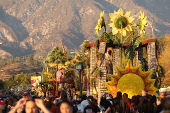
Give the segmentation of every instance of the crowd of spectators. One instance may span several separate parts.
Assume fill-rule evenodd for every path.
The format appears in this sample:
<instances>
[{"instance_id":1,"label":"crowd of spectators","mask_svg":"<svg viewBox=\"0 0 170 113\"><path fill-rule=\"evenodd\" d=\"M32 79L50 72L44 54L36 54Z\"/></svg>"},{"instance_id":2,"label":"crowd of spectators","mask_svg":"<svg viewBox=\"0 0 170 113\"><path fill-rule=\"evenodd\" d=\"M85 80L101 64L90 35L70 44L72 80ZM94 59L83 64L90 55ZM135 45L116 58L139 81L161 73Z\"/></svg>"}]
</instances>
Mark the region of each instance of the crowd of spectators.
<instances>
[{"instance_id":1,"label":"crowd of spectators","mask_svg":"<svg viewBox=\"0 0 170 113\"><path fill-rule=\"evenodd\" d=\"M127 93L122 94L121 92L117 92L117 95L114 99L112 95L105 93L104 91L104 93L101 98L97 102L97 98L92 96L85 96L87 95L80 96L76 94L68 97L66 93L62 93L60 94L60 98L56 98L52 96L43 97L33 96L31 95L29 91L25 91L22 96L16 95L4 96L0 96L0 113L52 113L101 113L152 113L170 113L170 97L167 96L165 92L160 92L159 96L157 97L154 95L149 95L146 91L142 91L140 95L133 96L130 100Z\"/></svg>"}]
</instances>

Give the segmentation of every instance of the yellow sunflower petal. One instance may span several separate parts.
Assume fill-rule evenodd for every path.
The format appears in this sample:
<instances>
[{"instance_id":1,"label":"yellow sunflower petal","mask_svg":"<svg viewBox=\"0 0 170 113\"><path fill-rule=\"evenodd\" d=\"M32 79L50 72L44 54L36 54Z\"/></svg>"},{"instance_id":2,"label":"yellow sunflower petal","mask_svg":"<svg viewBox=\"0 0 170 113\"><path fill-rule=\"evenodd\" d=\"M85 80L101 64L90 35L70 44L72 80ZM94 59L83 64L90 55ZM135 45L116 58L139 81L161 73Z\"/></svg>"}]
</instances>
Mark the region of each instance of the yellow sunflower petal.
<instances>
[{"instance_id":1,"label":"yellow sunflower petal","mask_svg":"<svg viewBox=\"0 0 170 113\"><path fill-rule=\"evenodd\" d=\"M144 12L140 11L141 15L141 16L138 17L142 19L144 18Z\"/></svg>"},{"instance_id":2,"label":"yellow sunflower petal","mask_svg":"<svg viewBox=\"0 0 170 113\"><path fill-rule=\"evenodd\" d=\"M122 16L123 14L124 16L124 12L122 8L121 7L118 11L118 15Z\"/></svg>"},{"instance_id":3,"label":"yellow sunflower petal","mask_svg":"<svg viewBox=\"0 0 170 113\"><path fill-rule=\"evenodd\" d=\"M130 25L127 25L126 30L128 31L132 31L132 29Z\"/></svg>"},{"instance_id":4,"label":"yellow sunflower petal","mask_svg":"<svg viewBox=\"0 0 170 113\"><path fill-rule=\"evenodd\" d=\"M143 35L143 31L141 29L140 31L140 35Z\"/></svg>"},{"instance_id":5,"label":"yellow sunflower petal","mask_svg":"<svg viewBox=\"0 0 170 113\"><path fill-rule=\"evenodd\" d=\"M112 34L114 35L118 33L117 27L116 29L115 26L112 30Z\"/></svg>"},{"instance_id":6,"label":"yellow sunflower petal","mask_svg":"<svg viewBox=\"0 0 170 113\"><path fill-rule=\"evenodd\" d=\"M146 19L145 21L144 19L142 22L142 25L146 25L147 23Z\"/></svg>"},{"instance_id":7,"label":"yellow sunflower petal","mask_svg":"<svg viewBox=\"0 0 170 113\"><path fill-rule=\"evenodd\" d=\"M103 18L104 14L105 9L104 11L100 13L100 18Z\"/></svg>"},{"instance_id":8,"label":"yellow sunflower petal","mask_svg":"<svg viewBox=\"0 0 170 113\"><path fill-rule=\"evenodd\" d=\"M132 17L128 17L128 23L132 23L134 20L134 18Z\"/></svg>"},{"instance_id":9,"label":"yellow sunflower petal","mask_svg":"<svg viewBox=\"0 0 170 113\"><path fill-rule=\"evenodd\" d=\"M125 15L127 17L129 17L131 13L130 11L128 12L126 12Z\"/></svg>"},{"instance_id":10,"label":"yellow sunflower petal","mask_svg":"<svg viewBox=\"0 0 170 113\"><path fill-rule=\"evenodd\" d=\"M111 21L110 21L106 24L112 28L114 27L114 23Z\"/></svg>"},{"instance_id":11,"label":"yellow sunflower petal","mask_svg":"<svg viewBox=\"0 0 170 113\"><path fill-rule=\"evenodd\" d=\"M124 29L122 29L122 32L123 36L126 36L126 30Z\"/></svg>"},{"instance_id":12,"label":"yellow sunflower petal","mask_svg":"<svg viewBox=\"0 0 170 113\"><path fill-rule=\"evenodd\" d=\"M123 28L122 35L125 36L126 36L126 29L128 31L132 31L132 30L131 26L133 21L134 21L134 18L132 17L130 17L131 12L130 11L125 13L124 13L123 9L120 8L117 13L115 10L114 13L110 13L109 15L110 19L109 17L109 22L106 24L112 28L112 30L113 34L117 34L119 31L121 34L121 28L119 22L120 24L120 22L125 20L126 22L123 26L124 30Z\"/></svg>"},{"instance_id":13,"label":"yellow sunflower petal","mask_svg":"<svg viewBox=\"0 0 170 113\"><path fill-rule=\"evenodd\" d=\"M110 13L109 16L110 16L109 20L112 21L114 21L116 16L114 13Z\"/></svg>"}]
</instances>

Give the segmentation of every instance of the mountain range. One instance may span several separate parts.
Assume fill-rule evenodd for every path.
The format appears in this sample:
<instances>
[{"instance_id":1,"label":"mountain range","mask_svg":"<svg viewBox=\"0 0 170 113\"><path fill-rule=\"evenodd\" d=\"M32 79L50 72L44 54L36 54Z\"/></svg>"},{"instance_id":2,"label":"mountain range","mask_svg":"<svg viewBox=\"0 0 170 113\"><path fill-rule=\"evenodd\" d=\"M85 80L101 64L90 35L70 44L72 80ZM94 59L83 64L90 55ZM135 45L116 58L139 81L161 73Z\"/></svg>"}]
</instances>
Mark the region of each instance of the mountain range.
<instances>
[{"instance_id":1,"label":"mountain range","mask_svg":"<svg viewBox=\"0 0 170 113\"><path fill-rule=\"evenodd\" d=\"M71 51L75 49L79 49L82 44L84 40L89 40L93 42L97 36L94 29L100 16L101 11L105 10L105 14L104 17L106 22L108 22L109 14L114 12L121 8L125 11L131 11L131 16L134 17L136 22L137 22L140 15L140 10L145 12L148 22L148 26L145 32L151 36L156 36L158 37L166 34L170 34L170 0L4 0L0 0L0 55L3 56L5 55L14 57L19 56L25 56L31 54L35 54L36 58L41 60L45 58L50 51L56 46L60 46L62 41L67 50Z\"/></svg>"}]
</instances>

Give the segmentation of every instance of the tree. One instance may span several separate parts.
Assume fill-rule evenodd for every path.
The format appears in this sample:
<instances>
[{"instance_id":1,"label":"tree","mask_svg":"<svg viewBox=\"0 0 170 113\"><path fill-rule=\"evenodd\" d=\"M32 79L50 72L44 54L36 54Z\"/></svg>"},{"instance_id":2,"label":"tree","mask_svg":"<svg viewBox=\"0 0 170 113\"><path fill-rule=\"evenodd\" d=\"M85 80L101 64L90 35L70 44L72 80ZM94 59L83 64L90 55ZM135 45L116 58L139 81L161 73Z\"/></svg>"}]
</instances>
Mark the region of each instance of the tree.
<instances>
[{"instance_id":1,"label":"tree","mask_svg":"<svg viewBox=\"0 0 170 113\"><path fill-rule=\"evenodd\" d=\"M8 90L8 88L13 88L22 87L26 87L31 84L31 76L29 76L26 72L25 75L22 71L22 73L15 75L14 80L13 77L9 78L8 80L4 81L4 90Z\"/></svg>"},{"instance_id":2,"label":"tree","mask_svg":"<svg viewBox=\"0 0 170 113\"><path fill-rule=\"evenodd\" d=\"M63 63L64 63L68 60L67 59L65 55L59 47L60 46L56 46L50 53L45 61L45 63L51 63L56 64L56 68L55 66L56 70L57 72L58 70L58 64ZM56 81L56 96L58 96L58 87L57 78Z\"/></svg>"},{"instance_id":3,"label":"tree","mask_svg":"<svg viewBox=\"0 0 170 113\"><path fill-rule=\"evenodd\" d=\"M32 54L30 54L27 59L28 64L32 66L34 65L34 55Z\"/></svg>"},{"instance_id":4,"label":"tree","mask_svg":"<svg viewBox=\"0 0 170 113\"><path fill-rule=\"evenodd\" d=\"M170 50L170 35L168 35L166 34L164 38L161 38L160 43L160 47L161 45L160 49L161 47L162 51L159 58L158 59L159 63L163 68L165 72L165 79L163 81L162 85L168 86L169 84L170 86L170 80L169 82L170 78L170 71L169 66L170 68L170 62L169 64L170 60L170 52L169 54Z\"/></svg>"},{"instance_id":5,"label":"tree","mask_svg":"<svg viewBox=\"0 0 170 113\"><path fill-rule=\"evenodd\" d=\"M4 85L4 83L1 79L0 81L0 90L2 90Z\"/></svg>"},{"instance_id":6,"label":"tree","mask_svg":"<svg viewBox=\"0 0 170 113\"><path fill-rule=\"evenodd\" d=\"M56 63L54 64L64 63L68 60L67 59L63 52L62 51L59 47L60 46L56 46L50 53L45 61L47 63Z\"/></svg>"}]
</instances>

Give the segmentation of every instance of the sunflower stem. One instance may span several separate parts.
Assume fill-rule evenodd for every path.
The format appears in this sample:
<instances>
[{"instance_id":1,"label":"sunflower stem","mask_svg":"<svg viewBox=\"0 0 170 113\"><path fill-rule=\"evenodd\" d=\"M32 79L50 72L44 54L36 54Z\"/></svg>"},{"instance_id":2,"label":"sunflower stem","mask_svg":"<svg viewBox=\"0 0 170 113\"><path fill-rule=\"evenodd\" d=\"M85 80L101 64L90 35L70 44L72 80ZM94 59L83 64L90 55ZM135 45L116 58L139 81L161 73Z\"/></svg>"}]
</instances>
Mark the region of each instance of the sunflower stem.
<instances>
[{"instance_id":1,"label":"sunflower stem","mask_svg":"<svg viewBox=\"0 0 170 113\"><path fill-rule=\"evenodd\" d=\"M122 30L123 32L122 27L122 21L121 23L121 44L119 45L121 45L120 58L120 66L122 69L122 46L123 48L122 41L122 37L123 33Z\"/></svg>"}]
</instances>

